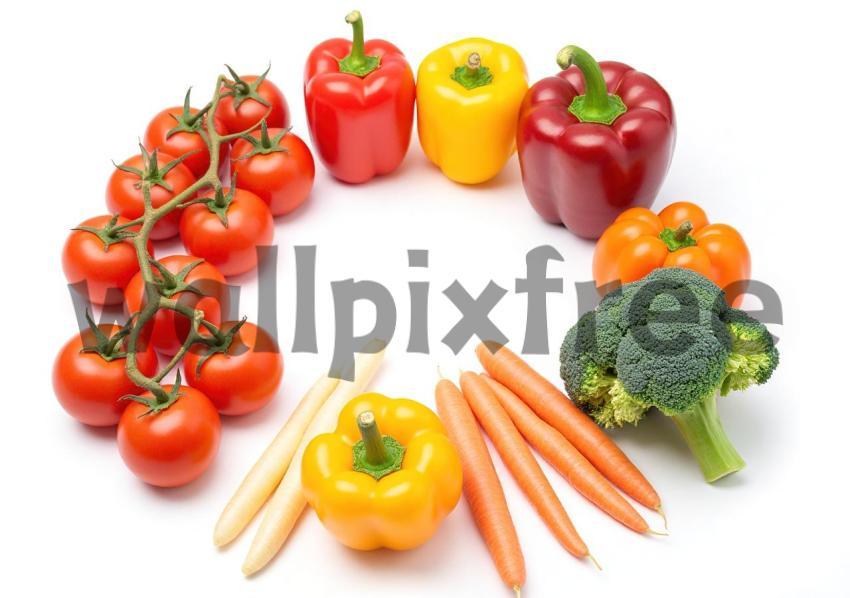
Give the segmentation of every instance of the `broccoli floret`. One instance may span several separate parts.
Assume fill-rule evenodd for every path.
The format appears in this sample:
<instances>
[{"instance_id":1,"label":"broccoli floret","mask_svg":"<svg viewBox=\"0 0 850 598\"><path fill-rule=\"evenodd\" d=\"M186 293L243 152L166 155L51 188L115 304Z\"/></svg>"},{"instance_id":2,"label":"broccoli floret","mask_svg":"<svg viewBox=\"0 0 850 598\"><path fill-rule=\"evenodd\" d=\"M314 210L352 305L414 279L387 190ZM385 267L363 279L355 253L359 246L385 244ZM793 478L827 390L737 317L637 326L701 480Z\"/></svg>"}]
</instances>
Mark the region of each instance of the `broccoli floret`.
<instances>
[{"instance_id":1,"label":"broccoli floret","mask_svg":"<svg viewBox=\"0 0 850 598\"><path fill-rule=\"evenodd\" d=\"M712 481L741 468L744 464L724 433L716 412L716 396L766 382L778 364L778 354L771 335L764 325L742 311L729 307L721 289L697 272L678 268L660 268L642 279L609 293L595 310L584 314L565 336L561 351L561 375L567 391L576 404L602 426L615 427L626 423L637 424L648 410L653 407L674 419L701 465L707 480Z\"/></svg>"}]
</instances>

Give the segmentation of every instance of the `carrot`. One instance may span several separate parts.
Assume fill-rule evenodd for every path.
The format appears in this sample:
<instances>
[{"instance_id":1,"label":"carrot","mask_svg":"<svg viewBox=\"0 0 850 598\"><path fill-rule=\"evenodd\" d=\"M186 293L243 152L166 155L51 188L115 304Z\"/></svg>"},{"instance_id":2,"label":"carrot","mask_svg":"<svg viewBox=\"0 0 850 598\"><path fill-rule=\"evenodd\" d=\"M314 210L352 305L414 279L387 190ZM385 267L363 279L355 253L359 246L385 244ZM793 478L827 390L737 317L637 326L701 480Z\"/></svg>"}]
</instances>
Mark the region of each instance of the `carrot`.
<instances>
[{"instance_id":1,"label":"carrot","mask_svg":"<svg viewBox=\"0 0 850 598\"><path fill-rule=\"evenodd\" d=\"M493 353L488 343L481 343L475 351L482 365L490 376L510 389L529 406L545 421L561 433L607 478L629 496L644 506L661 512L661 498L644 476L611 439L563 393L528 365L519 357L504 346L493 346Z\"/></svg>"},{"instance_id":2,"label":"carrot","mask_svg":"<svg viewBox=\"0 0 850 598\"><path fill-rule=\"evenodd\" d=\"M449 437L457 448L463 467L463 490L476 524L490 552L502 580L519 595L520 589L525 582L526 575L524 558L504 494L491 458L475 419L466 401L457 386L445 378L437 383L435 394L437 409Z\"/></svg>"},{"instance_id":3,"label":"carrot","mask_svg":"<svg viewBox=\"0 0 850 598\"><path fill-rule=\"evenodd\" d=\"M286 472L308 425L336 387L339 381L322 375L301 401L278 434L249 472L222 512L214 531L214 542L216 546L223 546L235 539L253 518L268 498L275 490Z\"/></svg>"},{"instance_id":4,"label":"carrot","mask_svg":"<svg viewBox=\"0 0 850 598\"><path fill-rule=\"evenodd\" d=\"M647 533L649 528L647 523L628 501L623 498L610 483L562 434L542 420L510 390L488 376L481 376L490 387L498 400L513 422L531 446L567 480L575 489L603 511L627 527L639 533Z\"/></svg>"},{"instance_id":5,"label":"carrot","mask_svg":"<svg viewBox=\"0 0 850 598\"><path fill-rule=\"evenodd\" d=\"M479 375L471 372L463 372L460 378L462 392L476 417L495 446L509 470L527 497L558 541L563 545L565 549L578 558L585 558L589 556L588 548L575 529L569 517L538 463L519 432L489 386Z\"/></svg>"}]
</instances>

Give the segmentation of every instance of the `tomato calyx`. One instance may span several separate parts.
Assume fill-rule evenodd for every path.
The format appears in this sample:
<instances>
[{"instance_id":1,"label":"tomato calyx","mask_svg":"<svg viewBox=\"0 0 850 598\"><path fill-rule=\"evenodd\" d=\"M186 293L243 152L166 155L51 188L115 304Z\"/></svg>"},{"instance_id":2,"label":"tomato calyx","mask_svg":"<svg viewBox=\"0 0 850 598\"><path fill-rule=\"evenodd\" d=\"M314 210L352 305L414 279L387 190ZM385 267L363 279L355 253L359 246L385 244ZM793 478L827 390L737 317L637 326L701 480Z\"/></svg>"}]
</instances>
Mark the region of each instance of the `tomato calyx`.
<instances>
[{"instance_id":1,"label":"tomato calyx","mask_svg":"<svg viewBox=\"0 0 850 598\"><path fill-rule=\"evenodd\" d=\"M252 148L249 152L235 159L236 161L246 160L256 155L266 155L277 152L289 153L288 149L280 145L280 141L290 132L291 126L281 131L273 137L269 137L266 119L261 120L260 138L246 133L238 136L251 144Z\"/></svg>"},{"instance_id":2,"label":"tomato calyx","mask_svg":"<svg viewBox=\"0 0 850 598\"><path fill-rule=\"evenodd\" d=\"M120 401L131 400L144 405L149 409L138 416L139 419L162 412L172 406L183 394L179 392L182 381L179 368L176 373L175 381L170 391L167 391L160 387L150 391L153 396L148 397L132 394L125 395L119 398Z\"/></svg>"},{"instance_id":3,"label":"tomato calyx","mask_svg":"<svg viewBox=\"0 0 850 598\"><path fill-rule=\"evenodd\" d=\"M202 197L183 204L183 207L199 203L205 205L209 211L217 216L224 227L228 229L228 224L227 213L233 201L236 189L236 172L231 177L231 185L226 194L221 186L216 188L212 197Z\"/></svg>"},{"instance_id":4,"label":"tomato calyx","mask_svg":"<svg viewBox=\"0 0 850 598\"><path fill-rule=\"evenodd\" d=\"M697 245L696 240L689 234L693 229L692 224L688 219L679 225L676 229L668 228L664 228L659 235L659 238L666 244L668 249L671 253L684 248Z\"/></svg>"},{"instance_id":5,"label":"tomato calyx","mask_svg":"<svg viewBox=\"0 0 850 598\"><path fill-rule=\"evenodd\" d=\"M219 329L218 334L207 338L205 337L201 339L207 346L207 350L198 361L195 371L196 377L201 377L201 370L203 366L209 358L216 354L226 354L229 350L232 344L233 340L247 320L247 315L225 331Z\"/></svg>"},{"instance_id":6,"label":"tomato calyx","mask_svg":"<svg viewBox=\"0 0 850 598\"><path fill-rule=\"evenodd\" d=\"M188 275L195 267L204 262L202 258L190 263L175 274L169 271L166 267L156 260L150 258L150 264L155 268L154 279L154 283L159 293L164 297L169 298L181 292L190 292L199 295L205 295L202 291L190 283L185 280Z\"/></svg>"},{"instance_id":7,"label":"tomato calyx","mask_svg":"<svg viewBox=\"0 0 850 598\"><path fill-rule=\"evenodd\" d=\"M128 228L135 225L135 222L128 223L118 226L117 222L120 215L114 214L107 224L100 228L96 227L81 225L73 228L72 230L87 232L96 235L103 245L104 253L108 252L111 245L131 239L135 236L135 232L128 230Z\"/></svg>"},{"instance_id":8,"label":"tomato calyx","mask_svg":"<svg viewBox=\"0 0 850 598\"><path fill-rule=\"evenodd\" d=\"M187 90L184 101L181 115L168 114L178 123L166 133L165 138L168 139L178 133L182 132L198 134L204 137L203 122L204 124L204 117L211 107L210 103L202 109L193 114L190 102L191 87Z\"/></svg>"},{"instance_id":9,"label":"tomato calyx","mask_svg":"<svg viewBox=\"0 0 850 598\"><path fill-rule=\"evenodd\" d=\"M258 88L265 80L270 68L270 63L265 72L250 83L243 80L230 66L225 64L233 80L225 83L225 87L229 90L227 95L233 96L233 109L238 110L242 103L249 99L253 100L268 108L270 107L270 103L258 93Z\"/></svg>"},{"instance_id":10,"label":"tomato calyx","mask_svg":"<svg viewBox=\"0 0 850 598\"><path fill-rule=\"evenodd\" d=\"M128 336L132 329L132 319L128 321L125 325L113 334L108 336L101 329L94 321L88 310L86 310L85 316L91 331L95 338L95 345L84 345L80 350L81 353L96 353L107 362L125 358L127 354L123 349L123 341Z\"/></svg>"},{"instance_id":11,"label":"tomato calyx","mask_svg":"<svg viewBox=\"0 0 850 598\"><path fill-rule=\"evenodd\" d=\"M183 155L163 165L159 165L158 150L156 149L149 153L140 143L140 154L144 165L145 166L141 169L123 164L114 164L116 168L124 172L137 176L140 180L134 184L136 189L140 189L145 183L150 187L159 186L170 192L174 189L165 179L169 172L179 165L188 157L198 152L200 150L194 150Z\"/></svg>"}]
</instances>

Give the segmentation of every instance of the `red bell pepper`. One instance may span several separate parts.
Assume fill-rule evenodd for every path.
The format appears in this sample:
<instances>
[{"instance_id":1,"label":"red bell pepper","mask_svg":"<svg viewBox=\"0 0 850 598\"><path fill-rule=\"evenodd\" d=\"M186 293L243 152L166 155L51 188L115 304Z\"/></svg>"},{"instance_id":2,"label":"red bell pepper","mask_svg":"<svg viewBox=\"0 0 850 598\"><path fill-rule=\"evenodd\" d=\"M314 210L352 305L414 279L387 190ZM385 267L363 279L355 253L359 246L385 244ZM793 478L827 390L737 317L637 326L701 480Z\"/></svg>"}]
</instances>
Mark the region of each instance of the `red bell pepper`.
<instances>
[{"instance_id":1,"label":"red bell pepper","mask_svg":"<svg viewBox=\"0 0 850 598\"><path fill-rule=\"evenodd\" d=\"M353 11L345 19L353 28L353 42L338 38L327 40L314 48L307 60L304 77L305 103L310 133L319 158L334 177L349 183L362 183L377 175L389 174L398 167L407 151L411 137L415 96L415 85L412 70L400 50L389 42L376 39L364 42L362 17L358 11Z\"/></svg>"},{"instance_id":2,"label":"red bell pepper","mask_svg":"<svg viewBox=\"0 0 850 598\"><path fill-rule=\"evenodd\" d=\"M624 209L636 206L649 207L656 196L670 164L675 143L675 122L672 103L666 91L651 77L619 62L596 62L586 51L574 46L566 46L558 55L558 64L563 70L556 76L543 79L529 89L520 110L517 143L524 187L531 204L546 221L562 224L581 237L597 239Z\"/></svg>"}]
</instances>

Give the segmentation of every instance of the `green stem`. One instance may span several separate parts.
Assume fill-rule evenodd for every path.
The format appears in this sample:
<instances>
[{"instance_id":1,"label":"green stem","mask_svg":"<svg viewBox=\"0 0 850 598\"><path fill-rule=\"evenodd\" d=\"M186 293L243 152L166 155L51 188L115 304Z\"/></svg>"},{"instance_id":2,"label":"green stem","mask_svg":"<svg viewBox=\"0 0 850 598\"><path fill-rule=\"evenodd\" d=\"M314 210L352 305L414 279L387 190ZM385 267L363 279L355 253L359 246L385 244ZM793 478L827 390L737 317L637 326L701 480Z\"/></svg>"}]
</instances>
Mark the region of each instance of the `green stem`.
<instances>
[{"instance_id":1,"label":"green stem","mask_svg":"<svg viewBox=\"0 0 850 598\"><path fill-rule=\"evenodd\" d=\"M378 480L385 476L398 471L401 467L405 450L403 446L390 436L382 436L378 428L374 413L369 410L358 415L357 423L362 439L356 443L354 447L353 469L369 475Z\"/></svg>"},{"instance_id":2,"label":"green stem","mask_svg":"<svg viewBox=\"0 0 850 598\"><path fill-rule=\"evenodd\" d=\"M600 66L586 51L576 46L569 45L560 50L557 56L557 63L562 69L566 69L575 64L581 72L585 82L585 94L577 96L573 99L569 109L580 121L607 124L611 124L627 110L621 98L614 94L609 94Z\"/></svg>"},{"instance_id":3,"label":"green stem","mask_svg":"<svg viewBox=\"0 0 850 598\"><path fill-rule=\"evenodd\" d=\"M469 90L490 84L493 80L493 75L489 68L485 66L481 66L481 56L476 52L471 52L468 57L466 64L456 68L451 75L451 79L462 85L465 89Z\"/></svg>"},{"instance_id":4,"label":"green stem","mask_svg":"<svg viewBox=\"0 0 850 598\"><path fill-rule=\"evenodd\" d=\"M674 231L674 237L677 241L681 242L685 240L691 231L692 231L693 227L690 221L686 220Z\"/></svg>"},{"instance_id":5,"label":"green stem","mask_svg":"<svg viewBox=\"0 0 850 598\"><path fill-rule=\"evenodd\" d=\"M353 38L351 51L348 55L339 61L339 68L340 72L351 74L355 75L359 77L364 77L376 69L380 66L380 56L365 55L365 46L363 21L361 13L356 10L349 13L344 20L352 26L353 32Z\"/></svg>"},{"instance_id":6,"label":"green stem","mask_svg":"<svg viewBox=\"0 0 850 598\"><path fill-rule=\"evenodd\" d=\"M147 249L151 232L158 221L173 211L203 188L220 188L222 184L218 176L219 160L219 149L221 145L234 139L244 132L222 135L215 129L214 118L205 119L205 132L203 136L209 150L210 164L206 173L188 188L158 208L154 208L150 199L150 184L143 184L143 193L145 197L145 207L139 232L133 237L133 244L146 290L146 301L136 318L127 339L127 354L125 368L128 376L135 385L153 394L157 404L166 405L174 400L161 385L162 376L148 377L138 369L137 353L141 332L160 309L172 309L191 319L203 318L203 312L164 297L156 283ZM226 77L218 76L214 94L207 110L215 116L221 100ZM201 319L200 324L215 334L221 334L212 324ZM247 132L255 129L258 124L251 127Z\"/></svg>"},{"instance_id":7,"label":"green stem","mask_svg":"<svg viewBox=\"0 0 850 598\"><path fill-rule=\"evenodd\" d=\"M724 431L717 412L716 395L713 394L695 407L692 411L672 417L699 464L706 481L713 482L725 476L740 470L744 467L745 463L734 447Z\"/></svg>"},{"instance_id":8,"label":"green stem","mask_svg":"<svg viewBox=\"0 0 850 598\"><path fill-rule=\"evenodd\" d=\"M686 247L695 246L698 242L689 234L693 229L691 222L686 220L675 229L669 228L664 228L659 235L659 238L666 244L669 251L674 252Z\"/></svg>"},{"instance_id":9,"label":"green stem","mask_svg":"<svg viewBox=\"0 0 850 598\"><path fill-rule=\"evenodd\" d=\"M374 414L372 411L367 411L360 414L357 420L358 426L365 449L365 454L367 462L371 465L382 465L387 461L388 457L387 451L377 425Z\"/></svg>"},{"instance_id":10,"label":"green stem","mask_svg":"<svg viewBox=\"0 0 850 598\"><path fill-rule=\"evenodd\" d=\"M215 192L214 201L215 206L219 208L223 208L227 206L228 202L223 190L220 186Z\"/></svg>"},{"instance_id":11,"label":"green stem","mask_svg":"<svg viewBox=\"0 0 850 598\"><path fill-rule=\"evenodd\" d=\"M261 122L261 134L260 141L264 149L269 149L272 147L272 143L268 133L268 129L267 124L265 118Z\"/></svg>"},{"instance_id":12,"label":"green stem","mask_svg":"<svg viewBox=\"0 0 850 598\"><path fill-rule=\"evenodd\" d=\"M149 170L147 180L152 181L157 181L161 179L159 170L158 157L158 151L154 150L151 155L151 159L149 163Z\"/></svg>"}]
</instances>

